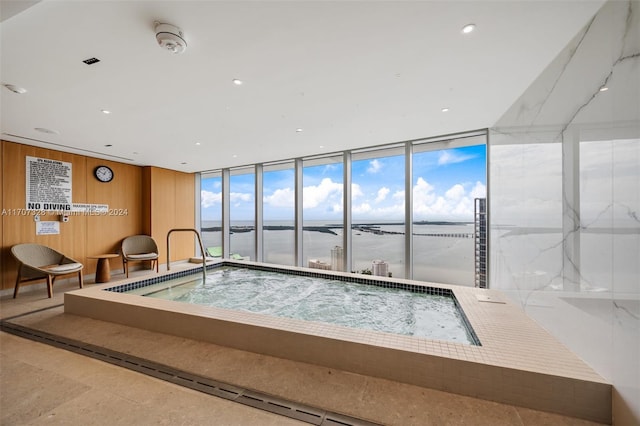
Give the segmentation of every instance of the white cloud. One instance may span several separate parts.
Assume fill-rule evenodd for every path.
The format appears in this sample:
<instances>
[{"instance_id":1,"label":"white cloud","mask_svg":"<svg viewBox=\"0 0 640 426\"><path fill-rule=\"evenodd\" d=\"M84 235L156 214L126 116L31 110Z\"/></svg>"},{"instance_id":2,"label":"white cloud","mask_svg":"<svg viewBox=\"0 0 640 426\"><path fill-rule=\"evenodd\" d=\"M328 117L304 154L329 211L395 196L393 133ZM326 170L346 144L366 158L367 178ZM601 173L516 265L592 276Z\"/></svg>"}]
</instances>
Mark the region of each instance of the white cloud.
<instances>
[{"instance_id":1,"label":"white cloud","mask_svg":"<svg viewBox=\"0 0 640 426\"><path fill-rule=\"evenodd\" d=\"M446 190L445 196L447 199L454 200L460 200L465 195L465 191L464 187L460 184L456 184L447 191Z\"/></svg>"},{"instance_id":2,"label":"white cloud","mask_svg":"<svg viewBox=\"0 0 640 426\"><path fill-rule=\"evenodd\" d=\"M212 206L216 204L220 204L221 202L222 196L221 192L216 193L204 190L201 190L201 207L207 208Z\"/></svg>"},{"instance_id":3,"label":"white cloud","mask_svg":"<svg viewBox=\"0 0 640 426\"><path fill-rule=\"evenodd\" d=\"M455 184L445 190L440 190L420 176L413 187L413 211L416 220L449 220L472 221L474 210L474 198L483 198L486 194L486 186L480 181ZM404 207L405 191L399 190L394 192L388 187L380 187L371 198L364 193L360 185L352 183L352 194L353 200L352 211L354 218L369 219L402 219L404 215ZM317 184L303 187L303 209L321 208L326 214L341 214L343 210L342 200L343 194L343 184L326 177ZM294 190L289 188L276 189L272 194L263 197L263 203L272 207L294 207ZM220 194L202 191L203 206L209 206L220 201ZM232 202L250 202L253 198L253 194L249 193L231 193Z\"/></svg>"},{"instance_id":4,"label":"white cloud","mask_svg":"<svg viewBox=\"0 0 640 426\"><path fill-rule=\"evenodd\" d=\"M282 188L274 191L273 194L263 197L264 204L274 207L293 207L295 202L295 191L290 188Z\"/></svg>"},{"instance_id":5,"label":"white cloud","mask_svg":"<svg viewBox=\"0 0 640 426\"><path fill-rule=\"evenodd\" d=\"M370 160L369 166L367 170L367 173L373 174L378 173L381 169L383 165L379 160L375 159L371 161Z\"/></svg>"},{"instance_id":6,"label":"white cloud","mask_svg":"<svg viewBox=\"0 0 640 426\"><path fill-rule=\"evenodd\" d=\"M480 182L478 181L477 181L474 187L471 191L470 194L471 198L485 198L486 196L486 186Z\"/></svg>"},{"instance_id":7,"label":"white cloud","mask_svg":"<svg viewBox=\"0 0 640 426\"><path fill-rule=\"evenodd\" d=\"M373 218L388 219L404 219L404 202L391 205L385 207L377 208L373 211L371 215Z\"/></svg>"},{"instance_id":8,"label":"white cloud","mask_svg":"<svg viewBox=\"0 0 640 426\"><path fill-rule=\"evenodd\" d=\"M374 208L367 202L352 206L352 211L354 219L370 219L391 220L389 219L398 220L404 218L404 203L400 202L395 204L382 207L376 207Z\"/></svg>"},{"instance_id":9,"label":"white cloud","mask_svg":"<svg viewBox=\"0 0 640 426\"><path fill-rule=\"evenodd\" d=\"M232 192L231 194L230 192L230 201L233 203L247 202L252 200L252 194L248 193L236 193Z\"/></svg>"},{"instance_id":10,"label":"white cloud","mask_svg":"<svg viewBox=\"0 0 640 426\"><path fill-rule=\"evenodd\" d=\"M444 150L440 155L438 159L438 165L444 165L458 163L474 158L474 156L470 155L459 155L452 151Z\"/></svg>"},{"instance_id":11,"label":"white cloud","mask_svg":"<svg viewBox=\"0 0 640 426\"><path fill-rule=\"evenodd\" d=\"M470 190L464 189L470 184L456 184L451 187L441 195L437 194L434 187L420 177L413 189L414 197L414 217L418 220L454 220L469 221L473 220L474 210L474 198L482 198L486 192L486 188L481 182L477 182Z\"/></svg>"},{"instance_id":12,"label":"white cloud","mask_svg":"<svg viewBox=\"0 0 640 426\"><path fill-rule=\"evenodd\" d=\"M379 203L385 200L390 191L390 189L386 187L383 187L378 190L376 200L375 198L375 203Z\"/></svg>"},{"instance_id":13,"label":"white cloud","mask_svg":"<svg viewBox=\"0 0 640 426\"><path fill-rule=\"evenodd\" d=\"M433 186L426 181L421 177L419 177L413 189L413 196L414 208L417 206L427 206L433 204L436 198Z\"/></svg>"},{"instance_id":14,"label":"white cloud","mask_svg":"<svg viewBox=\"0 0 640 426\"><path fill-rule=\"evenodd\" d=\"M358 198L364 196L364 194L361 189L360 185L355 183L352 183L352 198Z\"/></svg>"},{"instance_id":15,"label":"white cloud","mask_svg":"<svg viewBox=\"0 0 640 426\"><path fill-rule=\"evenodd\" d=\"M342 196L342 192L343 184L334 182L329 178L323 178L319 185L307 186L303 188L303 208L307 209L316 207L326 202L331 198L339 197L338 200L340 200Z\"/></svg>"},{"instance_id":16,"label":"white cloud","mask_svg":"<svg viewBox=\"0 0 640 426\"><path fill-rule=\"evenodd\" d=\"M454 206L452 210L452 215L462 218L467 217L471 218L474 212L473 201L465 196L458 204Z\"/></svg>"},{"instance_id":17,"label":"white cloud","mask_svg":"<svg viewBox=\"0 0 640 426\"><path fill-rule=\"evenodd\" d=\"M365 202L361 204L352 206L352 212L354 216L360 215L364 215L369 213L373 210L370 204L369 204Z\"/></svg>"},{"instance_id":18,"label":"white cloud","mask_svg":"<svg viewBox=\"0 0 640 426\"><path fill-rule=\"evenodd\" d=\"M404 191L396 191L389 197L391 190L385 187L381 187L377 192L377 196L373 203L377 204L373 207L370 201L364 201L361 203L352 205L352 210L354 218L359 219L399 220L404 218Z\"/></svg>"}]
</instances>

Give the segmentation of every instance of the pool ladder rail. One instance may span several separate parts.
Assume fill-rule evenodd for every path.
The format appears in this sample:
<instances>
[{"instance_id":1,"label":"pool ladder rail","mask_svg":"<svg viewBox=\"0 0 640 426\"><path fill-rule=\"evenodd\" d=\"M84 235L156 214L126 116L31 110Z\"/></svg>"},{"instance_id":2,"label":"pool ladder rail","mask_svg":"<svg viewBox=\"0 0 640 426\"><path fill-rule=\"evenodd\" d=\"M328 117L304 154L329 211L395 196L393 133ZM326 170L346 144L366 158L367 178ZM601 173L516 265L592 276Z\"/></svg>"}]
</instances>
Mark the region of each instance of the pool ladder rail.
<instances>
[{"instance_id":1,"label":"pool ladder rail","mask_svg":"<svg viewBox=\"0 0 640 426\"><path fill-rule=\"evenodd\" d=\"M202 256L203 278L206 282L206 254L201 238L200 233L196 229L192 228L175 228L168 231L166 240L167 242L167 270L170 270L170 237L171 233L176 232L192 232L196 235L200 248Z\"/></svg>"}]
</instances>

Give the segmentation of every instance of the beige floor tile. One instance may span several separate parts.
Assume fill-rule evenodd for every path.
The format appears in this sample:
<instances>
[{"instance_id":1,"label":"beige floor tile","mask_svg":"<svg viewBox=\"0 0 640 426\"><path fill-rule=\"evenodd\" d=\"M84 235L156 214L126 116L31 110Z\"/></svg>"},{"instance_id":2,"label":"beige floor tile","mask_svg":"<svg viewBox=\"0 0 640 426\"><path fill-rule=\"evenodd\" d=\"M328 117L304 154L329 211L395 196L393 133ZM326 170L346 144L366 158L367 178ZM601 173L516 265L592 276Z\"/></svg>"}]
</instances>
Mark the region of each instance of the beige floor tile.
<instances>
[{"instance_id":1,"label":"beige floor tile","mask_svg":"<svg viewBox=\"0 0 640 426\"><path fill-rule=\"evenodd\" d=\"M10 357L4 353L8 346L6 341L3 337L3 352L0 357L0 389L2 389L0 407L0 417L2 425L23 424L36 419L52 409L89 391L91 387L65 376L18 360Z\"/></svg>"},{"instance_id":2,"label":"beige floor tile","mask_svg":"<svg viewBox=\"0 0 640 426\"><path fill-rule=\"evenodd\" d=\"M1 351L0 356L0 408L2 425L35 425L52 424L93 425L253 425L299 425L304 423L191 390L76 354L0 332ZM16 358L27 353L37 354L24 363ZM32 362L43 364L43 368L32 366ZM52 355L57 355L51 362L45 362ZM67 362L61 365L59 360L66 357ZM67 376L78 376L78 379Z\"/></svg>"}]
</instances>

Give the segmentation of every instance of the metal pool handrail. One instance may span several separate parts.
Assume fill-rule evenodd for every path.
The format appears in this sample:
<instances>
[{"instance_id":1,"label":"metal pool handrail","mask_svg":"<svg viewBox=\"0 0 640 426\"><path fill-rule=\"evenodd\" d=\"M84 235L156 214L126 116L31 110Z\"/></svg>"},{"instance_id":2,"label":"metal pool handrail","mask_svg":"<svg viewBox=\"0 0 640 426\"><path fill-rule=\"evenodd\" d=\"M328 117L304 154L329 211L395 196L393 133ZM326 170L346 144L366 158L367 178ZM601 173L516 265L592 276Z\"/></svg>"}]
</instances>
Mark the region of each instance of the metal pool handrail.
<instances>
[{"instance_id":1,"label":"metal pool handrail","mask_svg":"<svg viewBox=\"0 0 640 426\"><path fill-rule=\"evenodd\" d=\"M206 279L206 256L203 244L199 233L196 229L192 228L177 228L169 230L167 234L167 270L170 270L170 236L172 232L192 232L196 234L201 251L202 255L203 275L203 279L207 280Z\"/></svg>"}]
</instances>

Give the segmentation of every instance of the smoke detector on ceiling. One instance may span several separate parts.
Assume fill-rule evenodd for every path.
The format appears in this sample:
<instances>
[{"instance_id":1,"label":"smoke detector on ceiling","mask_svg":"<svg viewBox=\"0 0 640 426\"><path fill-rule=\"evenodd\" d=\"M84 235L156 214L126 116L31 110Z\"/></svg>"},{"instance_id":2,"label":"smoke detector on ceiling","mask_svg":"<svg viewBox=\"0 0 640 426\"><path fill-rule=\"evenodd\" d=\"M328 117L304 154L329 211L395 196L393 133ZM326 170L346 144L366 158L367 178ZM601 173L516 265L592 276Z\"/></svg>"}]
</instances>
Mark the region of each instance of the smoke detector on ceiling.
<instances>
[{"instance_id":1,"label":"smoke detector on ceiling","mask_svg":"<svg viewBox=\"0 0 640 426\"><path fill-rule=\"evenodd\" d=\"M180 28L170 24L157 22L155 28L157 41L160 46L161 47L175 54L181 53L186 49L187 45L183 35L183 32Z\"/></svg>"}]
</instances>

